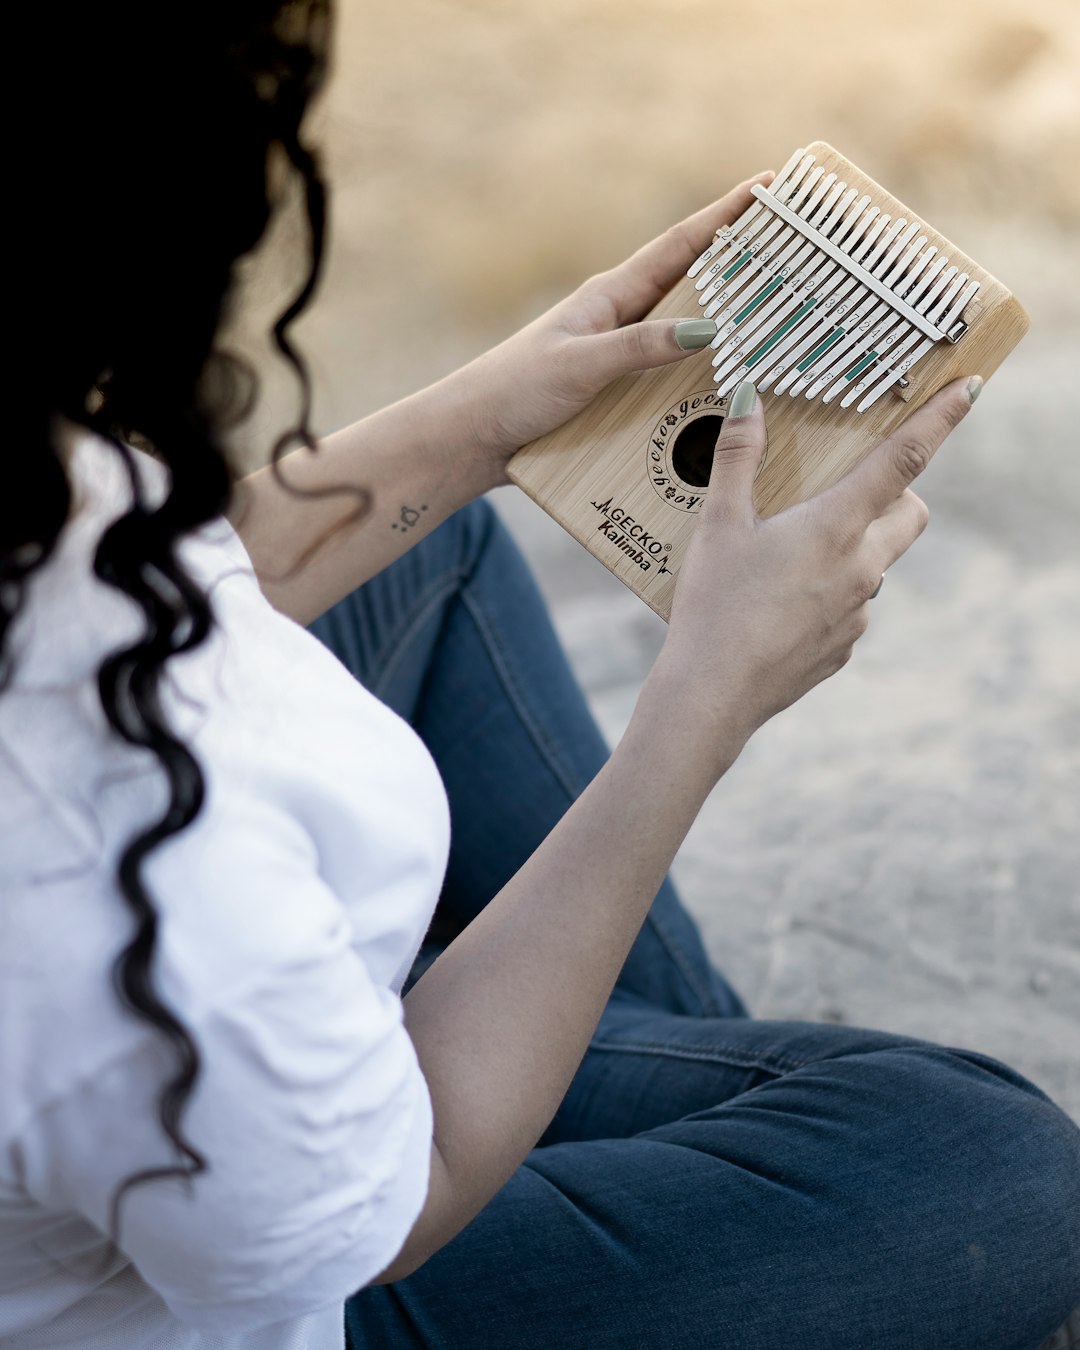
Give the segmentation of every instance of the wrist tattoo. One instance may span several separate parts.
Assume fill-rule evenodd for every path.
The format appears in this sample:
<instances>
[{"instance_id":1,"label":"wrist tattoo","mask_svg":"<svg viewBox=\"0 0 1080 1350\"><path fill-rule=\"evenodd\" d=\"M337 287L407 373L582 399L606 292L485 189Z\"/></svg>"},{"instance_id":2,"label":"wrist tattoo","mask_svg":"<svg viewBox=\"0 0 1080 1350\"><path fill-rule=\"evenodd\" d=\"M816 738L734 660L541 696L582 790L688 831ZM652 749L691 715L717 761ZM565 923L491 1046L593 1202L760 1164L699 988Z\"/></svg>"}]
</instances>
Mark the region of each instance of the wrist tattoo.
<instances>
[{"instance_id":1,"label":"wrist tattoo","mask_svg":"<svg viewBox=\"0 0 1080 1350\"><path fill-rule=\"evenodd\" d=\"M408 531L415 527L421 519L421 513L428 511L428 505L422 504L419 509L405 505L401 507L398 521L393 522L391 528L395 530Z\"/></svg>"}]
</instances>

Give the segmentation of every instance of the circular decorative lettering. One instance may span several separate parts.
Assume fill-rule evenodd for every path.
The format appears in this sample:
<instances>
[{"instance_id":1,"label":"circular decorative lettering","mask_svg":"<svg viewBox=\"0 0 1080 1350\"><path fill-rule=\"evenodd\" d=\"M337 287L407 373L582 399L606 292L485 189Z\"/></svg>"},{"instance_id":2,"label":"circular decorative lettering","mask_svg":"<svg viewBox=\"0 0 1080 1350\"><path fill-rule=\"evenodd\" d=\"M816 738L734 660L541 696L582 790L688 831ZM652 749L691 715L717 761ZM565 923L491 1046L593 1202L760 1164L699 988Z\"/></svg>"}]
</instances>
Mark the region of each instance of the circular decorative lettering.
<instances>
[{"instance_id":1,"label":"circular decorative lettering","mask_svg":"<svg viewBox=\"0 0 1080 1350\"><path fill-rule=\"evenodd\" d=\"M693 512L700 510L706 489L707 473L702 472L702 459L697 441L706 436L705 424L713 430L713 442L727 410L727 400L719 398L716 389L710 389L688 395L670 408L659 418L651 434L646 450L646 472L655 492L669 506L678 511ZM692 424L708 419L696 436Z\"/></svg>"},{"instance_id":2,"label":"circular decorative lettering","mask_svg":"<svg viewBox=\"0 0 1080 1350\"><path fill-rule=\"evenodd\" d=\"M666 411L655 424L646 448L646 472L655 492L672 509L685 512L699 512L707 490L708 476L711 465L711 451L728 410L728 398L720 398L715 388L688 395Z\"/></svg>"}]
</instances>

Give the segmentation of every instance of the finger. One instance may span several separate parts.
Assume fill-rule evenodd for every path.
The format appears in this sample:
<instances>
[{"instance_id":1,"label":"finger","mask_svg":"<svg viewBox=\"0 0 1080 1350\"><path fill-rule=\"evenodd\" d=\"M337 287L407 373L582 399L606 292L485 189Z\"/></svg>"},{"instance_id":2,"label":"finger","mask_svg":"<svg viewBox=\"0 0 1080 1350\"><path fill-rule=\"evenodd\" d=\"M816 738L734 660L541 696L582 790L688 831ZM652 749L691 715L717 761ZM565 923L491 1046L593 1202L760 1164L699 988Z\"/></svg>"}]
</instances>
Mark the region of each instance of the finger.
<instances>
[{"instance_id":1,"label":"finger","mask_svg":"<svg viewBox=\"0 0 1080 1350\"><path fill-rule=\"evenodd\" d=\"M717 332L717 325L711 320L691 319L647 321L616 329L610 332L582 337L574 341L573 360L579 372L595 383L607 383L621 375L634 371L655 368L678 361L707 346Z\"/></svg>"},{"instance_id":2,"label":"finger","mask_svg":"<svg viewBox=\"0 0 1080 1350\"><path fill-rule=\"evenodd\" d=\"M753 496L754 482L766 450L766 425L761 401L752 382L744 381L735 391L716 445L705 509L711 516L721 515L729 520L752 521L755 515Z\"/></svg>"},{"instance_id":3,"label":"finger","mask_svg":"<svg viewBox=\"0 0 1080 1350\"><path fill-rule=\"evenodd\" d=\"M875 587L879 577L900 558L922 533L929 519L929 512L924 501L908 489L890 504L883 514L869 524L865 538L865 554L870 560L867 570Z\"/></svg>"},{"instance_id":4,"label":"finger","mask_svg":"<svg viewBox=\"0 0 1080 1350\"><path fill-rule=\"evenodd\" d=\"M644 246L624 262L603 275L602 283L615 308L618 323L623 324L638 320L659 302L706 248L720 228L735 221L753 202L752 187L757 184L768 185L776 175L771 171L765 171L738 185L723 198L668 229L665 233Z\"/></svg>"},{"instance_id":5,"label":"finger","mask_svg":"<svg viewBox=\"0 0 1080 1350\"><path fill-rule=\"evenodd\" d=\"M904 421L894 433L879 445L826 494L833 499L841 512L850 513L867 523L880 515L924 470L943 441L970 409L981 388L981 380L976 377L957 380L948 385Z\"/></svg>"}]
</instances>

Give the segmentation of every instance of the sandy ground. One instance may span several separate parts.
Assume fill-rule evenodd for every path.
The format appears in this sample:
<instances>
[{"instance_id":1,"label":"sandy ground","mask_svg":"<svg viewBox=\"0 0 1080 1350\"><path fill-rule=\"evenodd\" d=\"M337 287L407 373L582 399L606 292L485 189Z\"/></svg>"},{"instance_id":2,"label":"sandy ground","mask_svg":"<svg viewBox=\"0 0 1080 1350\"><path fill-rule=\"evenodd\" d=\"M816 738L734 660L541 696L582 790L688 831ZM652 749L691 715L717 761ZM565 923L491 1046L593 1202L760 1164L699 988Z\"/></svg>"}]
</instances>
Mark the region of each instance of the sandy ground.
<instances>
[{"instance_id":1,"label":"sandy ground","mask_svg":"<svg viewBox=\"0 0 1080 1350\"><path fill-rule=\"evenodd\" d=\"M438 376L679 217L812 138L829 139L1004 280L1031 310L1033 331L922 481L934 518L919 546L891 571L853 664L761 731L710 799L676 863L676 876L717 961L759 1016L835 1020L904 1032L1001 1056L1034 1079L1080 1120L1080 386L1080 18L1074 0L911 0L902 8L842 0L549 0L528 8L481 0L400 0L392 6L343 6L334 86L316 121L335 185L332 263L318 307L300 330L316 374L320 426L335 426ZM662 623L514 488L493 495L535 566L574 664L608 737L618 737L664 631ZM272 260L252 274L248 318L254 332L284 293ZM267 397L249 433L262 446L288 400L268 366Z\"/></svg>"}]
</instances>

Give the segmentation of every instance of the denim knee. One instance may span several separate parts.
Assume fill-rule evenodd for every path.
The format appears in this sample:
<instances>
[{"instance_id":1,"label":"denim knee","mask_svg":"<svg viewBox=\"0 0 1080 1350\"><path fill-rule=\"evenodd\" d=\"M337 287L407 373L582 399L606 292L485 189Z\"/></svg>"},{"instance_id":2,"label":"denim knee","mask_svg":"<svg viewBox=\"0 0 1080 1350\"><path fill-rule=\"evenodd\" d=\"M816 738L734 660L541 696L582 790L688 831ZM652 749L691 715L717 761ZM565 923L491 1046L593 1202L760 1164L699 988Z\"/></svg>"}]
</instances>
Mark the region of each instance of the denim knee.
<instances>
[{"instance_id":1,"label":"denim knee","mask_svg":"<svg viewBox=\"0 0 1080 1350\"><path fill-rule=\"evenodd\" d=\"M954 1328L958 1346L978 1346L982 1350L1032 1350L1063 1322L1080 1300L1080 1128L1037 1087L998 1060L972 1052L929 1046L898 1051L914 1070L901 1111L910 1117L910 1129L939 1133L933 1164L911 1179L916 1190L949 1198L950 1223L955 1225L953 1242L934 1242L938 1278L960 1293L951 1315L965 1323ZM970 1291L970 1306L964 1307L963 1290Z\"/></svg>"}]
</instances>

